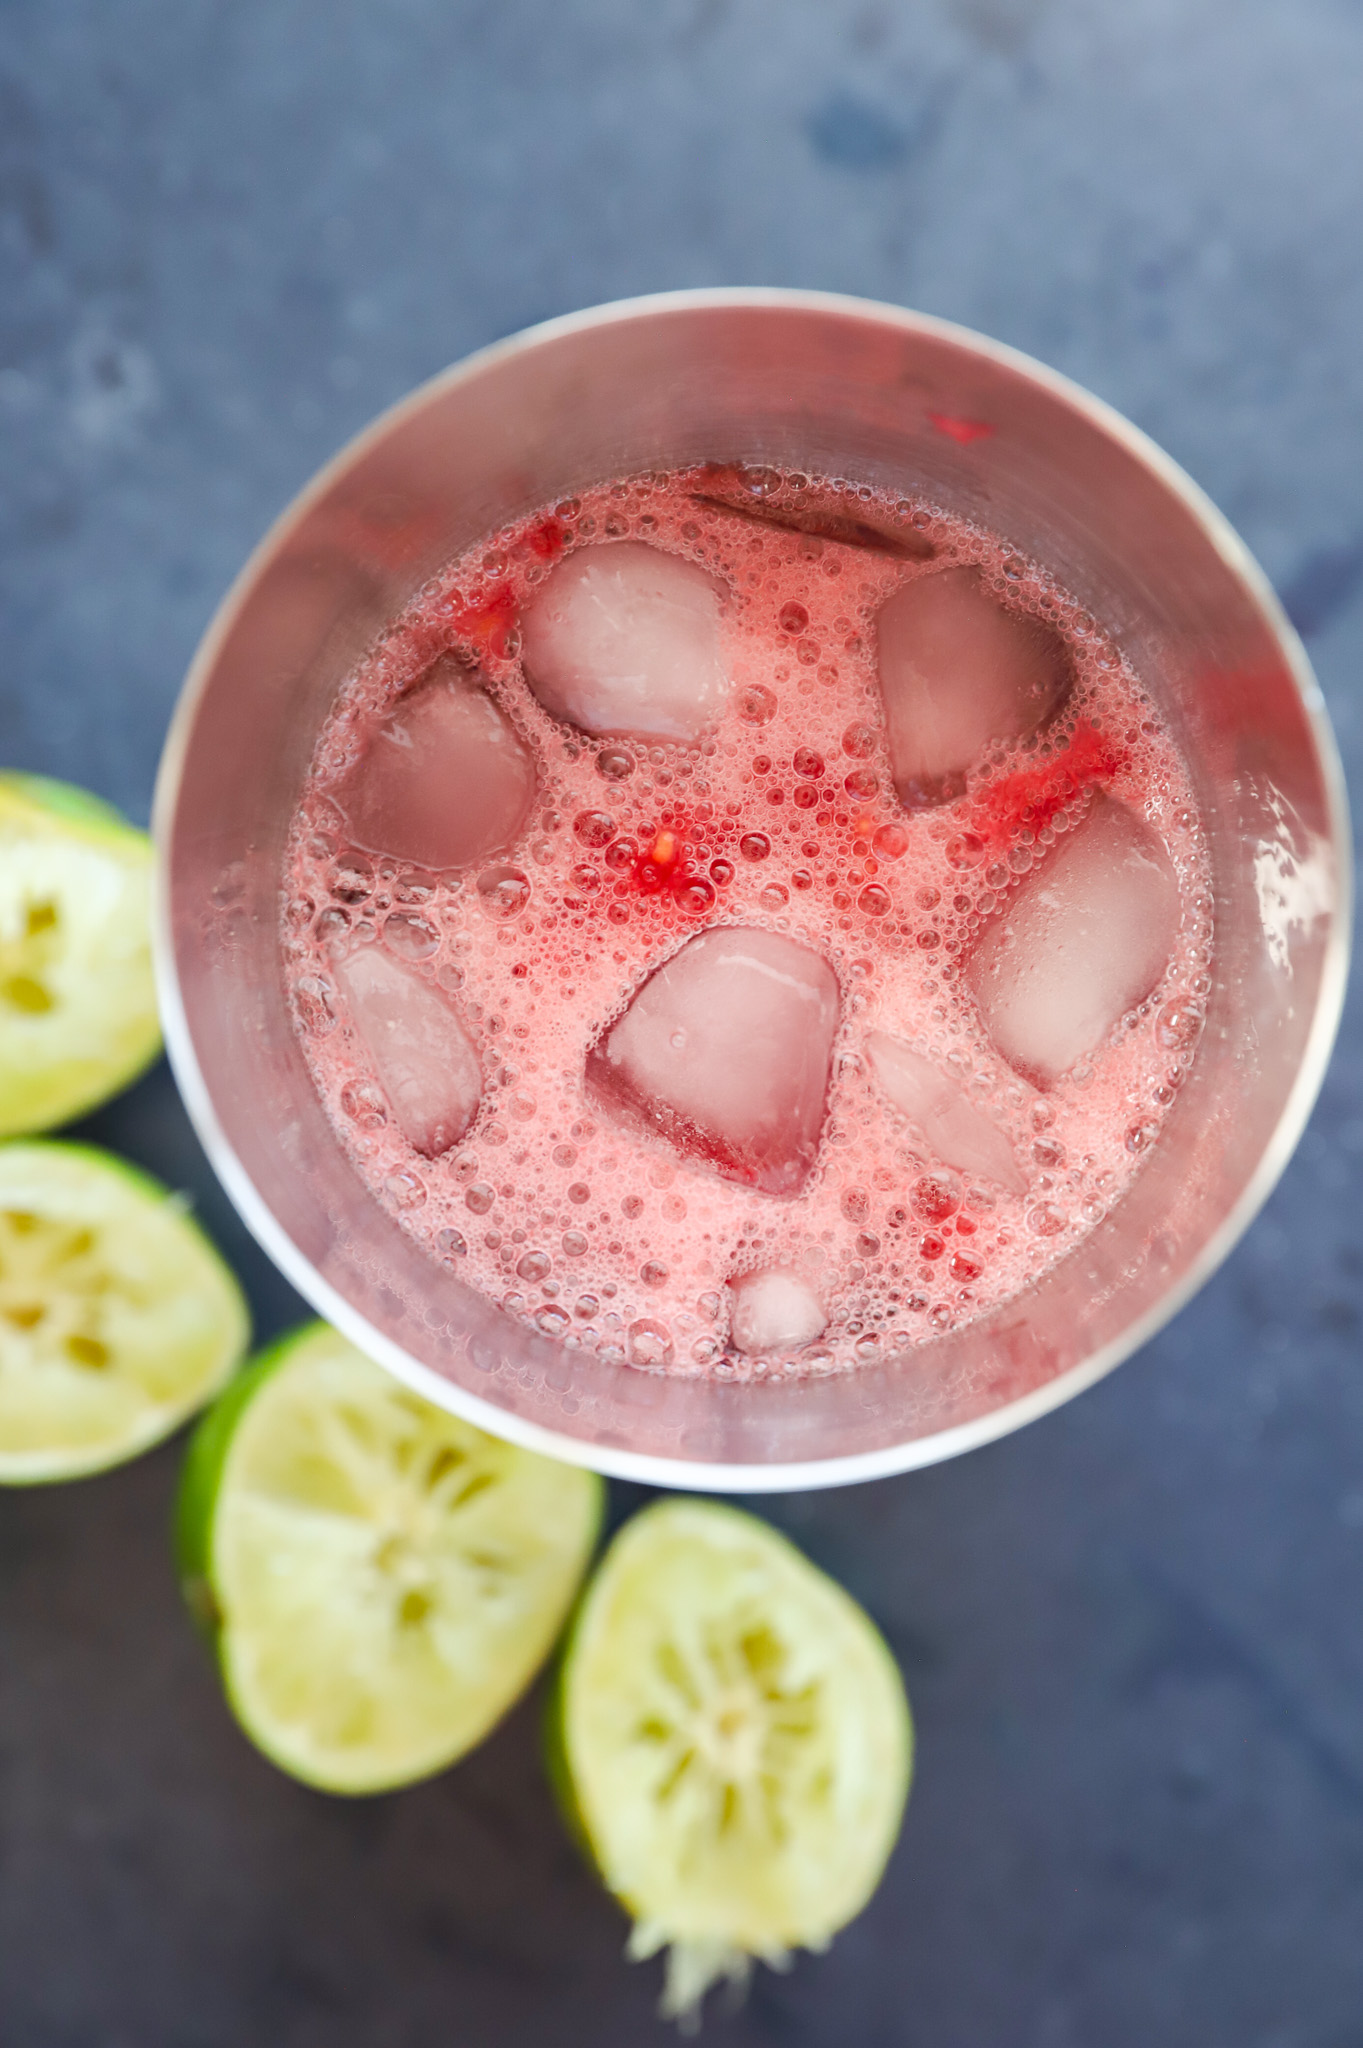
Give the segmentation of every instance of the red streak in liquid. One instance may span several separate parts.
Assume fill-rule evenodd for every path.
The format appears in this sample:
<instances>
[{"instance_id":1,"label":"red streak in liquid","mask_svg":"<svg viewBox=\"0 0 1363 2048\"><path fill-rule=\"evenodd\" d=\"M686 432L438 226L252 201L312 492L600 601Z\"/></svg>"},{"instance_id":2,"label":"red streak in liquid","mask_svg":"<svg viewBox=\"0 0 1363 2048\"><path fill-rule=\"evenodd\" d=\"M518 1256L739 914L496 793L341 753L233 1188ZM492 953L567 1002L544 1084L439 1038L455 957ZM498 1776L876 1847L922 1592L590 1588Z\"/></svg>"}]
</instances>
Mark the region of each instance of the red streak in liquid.
<instances>
[{"instance_id":1,"label":"red streak in liquid","mask_svg":"<svg viewBox=\"0 0 1363 2048\"><path fill-rule=\"evenodd\" d=\"M477 605L466 607L454 613L452 623L459 636L474 645L480 655L502 660L515 651L518 604L517 594L509 583L498 586Z\"/></svg>"},{"instance_id":2,"label":"red streak in liquid","mask_svg":"<svg viewBox=\"0 0 1363 2048\"><path fill-rule=\"evenodd\" d=\"M552 561L562 553L566 538L566 529L557 518L547 517L528 529L525 535L526 544L534 555L542 561Z\"/></svg>"},{"instance_id":3,"label":"red streak in liquid","mask_svg":"<svg viewBox=\"0 0 1363 2048\"><path fill-rule=\"evenodd\" d=\"M1006 851L1022 828L1038 831L1092 787L1110 782L1125 764L1125 758L1089 722L1080 720L1068 749L1051 760L1010 774L989 785L976 797L972 828L994 851Z\"/></svg>"},{"instance_id":4,"label":"red streak in liquid","mask_svg":"<svg viewBox=\"0 0 1363 2048\"><path fill-rule=\"evenodd\" d=\"M642 849L632 863L630 876L638 893L652 897L668 893L684 912L699 916L712 907L715 900L715 889L698 865L694 855L694 842L684 825L679 822L662 826L645 837Z\"/></svg>"}]
</instances>

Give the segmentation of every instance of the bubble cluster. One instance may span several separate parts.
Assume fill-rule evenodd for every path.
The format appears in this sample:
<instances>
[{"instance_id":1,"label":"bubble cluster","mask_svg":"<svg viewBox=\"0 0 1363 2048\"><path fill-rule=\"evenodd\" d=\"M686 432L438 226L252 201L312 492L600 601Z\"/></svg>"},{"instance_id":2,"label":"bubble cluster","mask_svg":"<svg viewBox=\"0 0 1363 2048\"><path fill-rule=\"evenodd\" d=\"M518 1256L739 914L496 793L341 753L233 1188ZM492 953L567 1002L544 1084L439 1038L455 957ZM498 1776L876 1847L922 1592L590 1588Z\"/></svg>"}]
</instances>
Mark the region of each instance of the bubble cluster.
<instances>
[{"instance_id":1,"label":"bubble cluster","mask_svg":"<svg viewBox=\"0 0 1363 2048\"><path fill-rule=\"evenodd\" d=\"M1096 624L1041 571L966 523L844 483L769 472L725 504L700 472L630 478L569 498L478 545L430 583L356 671L325 726L290 842L281 931L296 1026L322 1098L368 1186L430 1253L434 1288L454 1274L538 1332L642 1370L739 1376L848 1369L927 1345L1022 1289L1106 1215L1144 1163L1195 1057L1207 996L1211 933L1204 850L1186 769L1150 701ZM651 973L702 929L747 924L787 934L822 955L836 974L842 1008L818 1162L799 1196L780 1199L720 1178L685 1146L604 1115L583 1085L590 1054ZM1097 787L1141 812L1170 850L1184 903L1183 928L1163 982L1091 1057L1042 1096L1004 1063L984 1033L962 976L978 937L1076 824ZM567 550L628 536L703 566L724 587L724 657L734 686L727 714L697 745L592 737L552 718L527 687L520 663L519 615L533 588ZM895 795L876 676L876 612L908 579L970 564L997 600L1046 620L1066 636L1076 682L1059 716L1037 735L989 748L949 802L910 812ZM479 867L433 875L348 847L336 793L393 705L443 655L479 677L534 758L537 791L521 836ZM457 1147L428 1160L407 1144L337 993L336 961L374 944L445 993L478 1047L485 1083L478 1116ZM950 1168L878 1088L863 1048L873 1031L910 1043L1004 1133L1017 1164L1017 1187ZM794 1273L828 1316L823 1336L792 1357L738 1356L730 1341L730 1281L767 1268Z\"/></svg>"}]
</instances>

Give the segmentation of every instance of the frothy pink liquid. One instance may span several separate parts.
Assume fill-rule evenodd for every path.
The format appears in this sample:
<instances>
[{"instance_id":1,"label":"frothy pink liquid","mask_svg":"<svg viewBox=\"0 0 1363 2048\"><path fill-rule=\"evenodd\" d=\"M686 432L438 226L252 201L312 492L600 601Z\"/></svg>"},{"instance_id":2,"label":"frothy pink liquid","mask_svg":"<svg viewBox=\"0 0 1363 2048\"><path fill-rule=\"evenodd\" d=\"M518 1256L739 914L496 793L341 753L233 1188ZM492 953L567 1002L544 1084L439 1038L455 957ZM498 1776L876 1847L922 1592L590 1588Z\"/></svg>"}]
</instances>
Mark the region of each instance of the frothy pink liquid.
<instances>
[{"instance_id":1,"label":"frothy pink liquid","mask_svg":"<svg viewBox=\"0 0 1363 2048\"><path fill-rule=\"evenodd\" d=\"M1149 699L1097 625L1038 568L968 524L838 484L807 486L825 533L796 531L713 503L705 472L624 480L566 502L470 551L422 593L351 680L323 733L290 842L282 933L300 1035L322 1100L368 1187L431 1254L433 1290L448 1269L538 1330L647 1368L729 1377L838 1370L922 1345L1023 1290L1094 1228L1136 1175L1194 1058L1212 942L1205 856L1187 770ZM778 1196L718 1176L713 1159L616 1114L587 1085L590 1056L650 975L701 931L727 924L786 934L824 958L838 980L840 1009L817 1162L799 1193ZM1100 790L1150 824L1176 873L1182 918L1163 978L1095 1051L1043 1091L1014 1072L991 1043L966 981L971 953L1026 880L1082 819ZM593 738L549 716L528 686L520 660L519 618L556 561L580 547L627 537L701 565L724 587L721 653L734 687L727 712L697 745ZM975 564L985 590L1064 636L1075 680L1062 712L1039 736L990 748L953 802L907 809L894 791L876 665L875 614L909 580ZM533 756L536 794L520 838L480 869L434 875L349 847L338 791L396 702L450 650L480 677ZM434 1158L406 1142L348 1014L338 964L377 945L445 996L477 1050L484 1081L477 1117L462 1139ZM888 1033L934 1063L1009 1141L1013 1184L947 1167L878 1086L865 1048L874 1033ZM827 1319L821 1337L788 1355L750 1356L733 1348L731 1282L765 1268L796 1275ZM801 503L802 480L782 479L777 501Z\"/></svg>"}]
</instances>

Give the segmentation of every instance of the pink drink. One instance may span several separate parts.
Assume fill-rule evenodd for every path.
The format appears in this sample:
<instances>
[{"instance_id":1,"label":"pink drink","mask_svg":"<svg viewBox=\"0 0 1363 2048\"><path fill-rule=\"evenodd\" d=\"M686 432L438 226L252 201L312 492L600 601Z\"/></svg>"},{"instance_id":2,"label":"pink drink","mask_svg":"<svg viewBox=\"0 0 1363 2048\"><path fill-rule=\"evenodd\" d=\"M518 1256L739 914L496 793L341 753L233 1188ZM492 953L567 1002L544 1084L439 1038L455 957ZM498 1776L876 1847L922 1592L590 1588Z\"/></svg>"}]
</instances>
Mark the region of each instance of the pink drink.
<instances>
[{"instance_id":1,"label":"pink drink","mask_svg":"<svg viewBox=\"0 0 1363 2048\"><path fill-rule=\"evenodd\" d=\"M1196 1052L1212 937L1205 858L1186 768L1156 712L1110 642L1042 570L963 522L836 483L715 467L612 483L492 537L428 586L361 667L324 730L290 844L284 935L298 1027L321 1098L373 1194L431 1253L433 1287L447 1267L537 1329L645 1367L732 1377L835 1370L912 1347L986 1312L1075 1248L1138 1172Z\"/></svg>"}]
</instances>

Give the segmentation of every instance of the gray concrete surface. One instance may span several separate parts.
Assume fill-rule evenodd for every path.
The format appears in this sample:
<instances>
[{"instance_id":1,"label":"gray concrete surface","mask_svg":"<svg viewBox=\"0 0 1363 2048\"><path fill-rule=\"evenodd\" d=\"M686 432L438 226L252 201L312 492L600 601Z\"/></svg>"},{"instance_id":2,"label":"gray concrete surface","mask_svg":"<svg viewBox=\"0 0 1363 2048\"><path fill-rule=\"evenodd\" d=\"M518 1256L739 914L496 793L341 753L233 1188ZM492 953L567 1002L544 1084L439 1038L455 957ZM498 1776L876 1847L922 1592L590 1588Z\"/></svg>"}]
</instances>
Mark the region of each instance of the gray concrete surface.
<instances>
[{"instance_id":1,"label":"gray concrete surface","mask_svg":"<svg viewBox=\"0 0 1363 2048\"><path fill-rule=\"evenodd\" d=\"M767 281L846 289L946 313L1044 356L1128 412L1182 460L1246 533L1306 632L1356 776L1363 621L1363 9L1356 0L145 0L0 0L0 757L88 783L144 817L161 733L184 666L219 594L265 523L339 441L414 382L474 346L558 310L667 285ZM707 2038L748 2048L1359 2048L1363 2035L1363 1453L1360 1021L1355 1005L1313 1129L1261 1222L1193 1307L1111 1381L1017 1438L916 1478L771 1504L776 1517L871 1606L902 1660L920 1718L920 1775L902 1842L877 1900L826 1956L760 1979L744 2011L710 2020ZM0 1499L0 2041L13 2048L564 2048L657 2041L656 1968L620 1961L623 1924L561 1838L539 1775L533 1704L462 1768L423 1789L359 1806L327 1801L278 1777L237 1737L177 1604L164 1538L177 1446L102 1481ZM162 1069L88 1127L193 1192L250 1283L262 1337L297 1310L214 1189Z\"/></svg>"}]
</instances>

